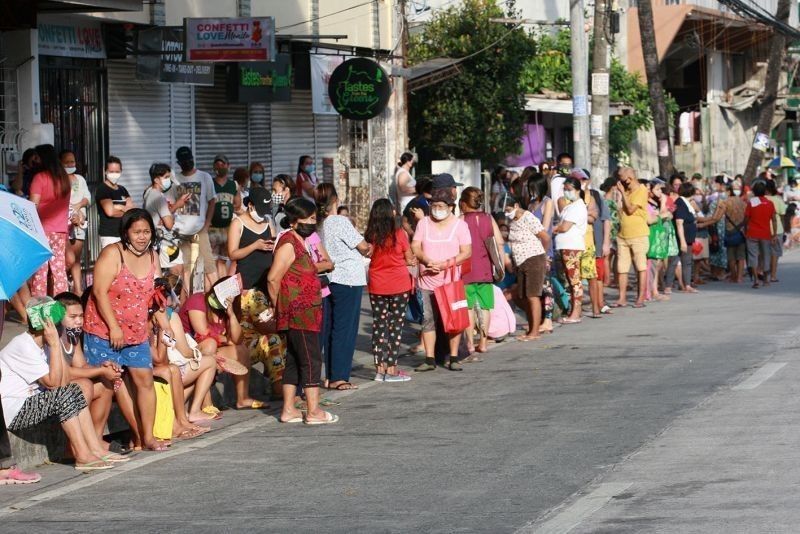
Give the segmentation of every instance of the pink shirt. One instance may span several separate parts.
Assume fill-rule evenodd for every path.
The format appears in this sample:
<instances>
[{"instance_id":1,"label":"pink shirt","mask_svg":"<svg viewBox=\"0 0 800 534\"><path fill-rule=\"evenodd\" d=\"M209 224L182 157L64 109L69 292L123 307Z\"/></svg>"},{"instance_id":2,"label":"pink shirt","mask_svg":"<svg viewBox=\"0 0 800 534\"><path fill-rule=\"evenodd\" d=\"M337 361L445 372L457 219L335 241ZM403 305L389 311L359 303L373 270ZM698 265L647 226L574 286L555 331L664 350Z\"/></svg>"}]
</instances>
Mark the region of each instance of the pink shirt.
<instances>
[{"instance_id":1,"label":"pink shirt","mask_svg":"<svg viewBox=\"0 0 800 534\"><path fill-rule=\"evenodd\" d=\"M38 213L44 229L45 233L67 233L69 222L70 191L66 195L59 197L50 174L46 172L39 172L33 178L30 189L31 195L36 194L41 195L37 208Z\"/></svg>"},{"instance_id":2,"label":"pink shirt","mask_svg":"<svg viewBox=\"0 0 800 534\"><path fill-rule=\"evenodd\" d=\"M319 246L321 243L321 239L318 233L314 232L304 240L307 247L312 257L314 263L318 263L323 260L319 250ZM331 292L329 286L324 286L321 291L322 298L329 296Z\"/></svg>"},{"instance_id":3,"label":"pink shirt","mask_svg":"<svg viewBox=\"0 0 800 534\"><path fill-rule=\"evenodd\" d=\"M469 228L465 222L457 217L451 216L446 227L440 229L428 216L418 223L412 242L420 242L425 255L432 261L441 261L454 258L458 255L461 246L472 244ZM443 285L451 280L450 275L444 272L428 275L423 274L425 269L420 265L419 288L427 290L432 290ZM456 279L460 278L460 267L456 267Z\"/></svg>"}]
</instances>

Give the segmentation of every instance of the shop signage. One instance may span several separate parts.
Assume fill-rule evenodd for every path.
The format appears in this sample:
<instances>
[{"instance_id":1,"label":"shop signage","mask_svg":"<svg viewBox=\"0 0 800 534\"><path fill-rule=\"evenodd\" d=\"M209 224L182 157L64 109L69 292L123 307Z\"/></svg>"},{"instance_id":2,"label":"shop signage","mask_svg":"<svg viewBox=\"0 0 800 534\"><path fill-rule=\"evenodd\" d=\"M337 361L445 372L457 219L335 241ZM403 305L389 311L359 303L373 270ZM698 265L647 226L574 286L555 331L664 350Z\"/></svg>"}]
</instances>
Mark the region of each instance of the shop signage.
<instances>
[{"instance_id":1,"label":"shop signage","mask_svg":"<svg viewBox=\"0 0 800 534\"><path fill-rule=\"evenodd\" d=\"M47 21L38 23L38 52L42 55L68 57L106 59L106 49L100 24L88 21L51 23Z\"/></svg>"},{"instance_id":2,"label":"shop signage","mask_svg":"<svg viewBox=\"0 0 800 534\"><path fill-rule=\"evenodd\" d=\"M227 81L227 96L228 102L245 103L274 102L286 102L291 101L292 71L290 54L278 54L274 62L248 62L236 64L229 67Z\"/></svg>"},{"instance_id":3,"label":"shop signage","mask_svg":"<svg viewBox=\"0 0 800 534\"><path fill-rule=\"evenodd\" d=\"M356 120L364 120L373 118L384 110L391 94L391 85L385 71L378 63L366 58L354 58L344 62L335 69L329 81L328 92L333 107L343 117Z\"/></svg>"},{"instance_id":4,"label":"shop signage","mask_svg":"<svg viewBox=\"0 0 800 534\"><path fill-rule=\"evenodd\" d=\"M273 17L243 18L184 18L185 36L185 56L187 61L239 62L244 61L272 61L275 57L275 26Z\"/></svg>"},{"instance_id":5,"label":"shop signage","mask_svg":"<svg viewBox=\"0 0 800 534\"><path fill-rule=\"evenodd\" d=\"M335 55L325 55L311 54L311 61L312 110L314 114L321 114L336 115L337 111L333 106L329 97L328 92L329 81L334 70L345 60L345 56Z\"/></svg>"},{"instance_id":6,"label":"shop signage","mask_svg":"<svg viewBox=\"0 0 800 534\"><path fill-rule=\"evenodd\" d=\"M140 53L137 57L136 78L143 80L155 80L168 83L177 83L208 86L214 86L214 64L209 62L197 62L191 63L183 61L183 28L162 27L143 30L138 31L137 48ZM153 52L163 52L160 54L153 54Z\"/></svg>"}]
</instances>

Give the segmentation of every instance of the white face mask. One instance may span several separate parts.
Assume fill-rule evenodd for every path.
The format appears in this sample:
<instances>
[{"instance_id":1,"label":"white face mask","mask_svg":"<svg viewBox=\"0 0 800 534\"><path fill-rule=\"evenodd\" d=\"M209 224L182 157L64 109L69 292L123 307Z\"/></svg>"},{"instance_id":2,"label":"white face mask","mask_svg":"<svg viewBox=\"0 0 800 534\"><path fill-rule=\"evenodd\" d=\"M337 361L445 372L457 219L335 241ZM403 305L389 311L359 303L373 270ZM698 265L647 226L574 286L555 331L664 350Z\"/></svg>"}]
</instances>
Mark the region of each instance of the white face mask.
<instances>
[{"instance_id":1,"label":"white face mask","mask_svg":"<svg viewBox=\"0 0 800 534\"><path fill-rule=\"evenodd\" d=\"M505 213L506 217L513 219L516 215L516 208L513 208L509 210L504 211L506 212Z\"/></svg>"},{"instance_id":2,"label":"white face mask","mask_svg":"<svg viewBox=\"0 0 800 534\"><path fill-rule=\"evenodd\" d=\"M121 172L106 172L106 177L109 182L113 184L117 183L121 177Z\"/></svg>"},{"instance_id":3,"label":"white face mask","mask_svg":"<svg viewBox=\"0 0 800 534\"><path fill-rule=\"evenodd\" d=\"M74 167L64 167L65 172L70 175L75 174L77 168L73 166Z\"/></svg>"},{"instance_id":4,"label":"white face mask","mask_svg":"<svg viewBox=\"0 0 800 534\"><path fill-rule=\"evenodd\" d=\"M171 178L168 176L163 178L162 177L161 182L162 192L166 192L167 191L172 187L172 183Z\"/></svg>"},{"instance_id":5,"label":"white face mask","mask_svg":"<svg viewBox=\"0 0 800 534\"><path fill-rule=\"evenodd\" d=\"M568 190L564 190L564 196L567 200L571 201L575 201L578 197L578 195L577 191Z\"/></svg>"},{"instance_id":6,"label":"white face mask","mask_svg":"<svg viewBox=\"0 0 800 534\"><path fill-rule=\"evenodd\" d=\"M260 223L264 221L266 219L265 218L259 215L256 211L257 210L250 210L249 213L251 217L256 223Z\"/></svg>"},{"instance_id":7,"label":"white face mask","mask_svg":"<svg viewBox=\"0 0 800 534\"><path fill-rule=\"evenodd\" d=\"M733 189L733 194L738 197L739 196L741 195L741 190L739 189Z\"/></svg>"},{"instance_id":8,"label":"white face mask","mask_svg":"<svg viewBox=\"0 0 800 534\"><path fill-rule=\"evenodd\" d=\"M450 213L449 209L432 209L431 212L431 216L434 220L441 221L447 218Z\"/></svg>"}]
</instances>

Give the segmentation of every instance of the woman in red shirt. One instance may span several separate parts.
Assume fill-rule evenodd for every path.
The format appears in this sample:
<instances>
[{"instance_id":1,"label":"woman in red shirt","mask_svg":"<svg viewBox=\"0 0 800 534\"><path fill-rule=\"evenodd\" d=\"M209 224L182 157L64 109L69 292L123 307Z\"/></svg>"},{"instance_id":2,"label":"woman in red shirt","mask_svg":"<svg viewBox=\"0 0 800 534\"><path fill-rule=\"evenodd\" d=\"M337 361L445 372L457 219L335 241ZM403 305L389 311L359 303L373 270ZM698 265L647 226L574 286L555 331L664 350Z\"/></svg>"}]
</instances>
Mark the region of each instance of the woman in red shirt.
<instances>
[{"instance_id":1,"label":"woman in red shirt","mask_svg":"<svg viewBox=\"0 0 800 534\"><path fill-rule=\"evenodd\" d=\"M71 191L71 182L60 161L53 145L46 144L35 147L41 159L41 171L34 176L30 188L30 200L35 204L53 255L32 277L30 283L32 297L48 295L47 289L48 273L52 273L53 282L52 295L68 291L68 284L65 259L69 220L69 207Z\"/></svg>"},{"instance_id":2,"label":"woman in red shirt","mask_svg":"<svg viewBox=\"0 0 800 534\"><path fill-rule=\"evenodd\" d=\"M369 268L368 288L373 315L372 346L376 370L375 381L394 382L402 382L410 380L410 376L398 373L397 360L400 347L406 308L412 286L412 281L408 266L416 265L416 260L411 250L406 232L398 226L392 203L387 198L376 200L372 206L364 239L374 247Z\"/></svg>"},{"instance_id":3,"label":"woman in red shirt","mask_svg":"<svg viewBox=\"0 0 800 534\"><path fill-rule=\"evenodd\" d=\"M764 272L769 270L771 259L771 246L773 241L781 238L776 235L777 227L777 220L776 209L770 200L765 197L767 191L765 182L760 180L755 182L752 189L753 197L749 199L745 211L747 261L753 280L753 288L757 288ZM764 275L763 286L769 286L769 279Z\"/></svg>"}]
</instances>

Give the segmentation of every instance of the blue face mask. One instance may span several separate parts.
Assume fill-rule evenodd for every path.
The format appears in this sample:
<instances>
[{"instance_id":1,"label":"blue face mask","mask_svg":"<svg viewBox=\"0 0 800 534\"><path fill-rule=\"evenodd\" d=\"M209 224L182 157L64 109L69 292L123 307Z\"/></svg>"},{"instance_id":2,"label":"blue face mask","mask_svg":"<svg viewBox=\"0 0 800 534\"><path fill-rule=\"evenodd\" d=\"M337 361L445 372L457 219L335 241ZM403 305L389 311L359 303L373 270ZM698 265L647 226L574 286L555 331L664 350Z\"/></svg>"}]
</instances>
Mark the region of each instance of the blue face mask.
<instances>
[{"instance_id":1,"label":"blue face mask","mask_svg":"<svg viewBox=\"0 0 800 534\"><path fill-rule=\"evenodd\" d=\"M259 184L263 182L264 178L264 173L254 173L252 174L251 175L251 180L254 182L259 183Z\"/></svg>"},{"instance_id":2,"label":"blue face mask","mask_svg":"<svg viewBox=\"0 0 800 534\"><path fill-rule=\"evenodd\" d=\"M308 174L310 174L314 173L315 169L315 165L313 164L309 164L311 165L306 165L304 168L304 172Z\"/></svg>"}]
</instances>

